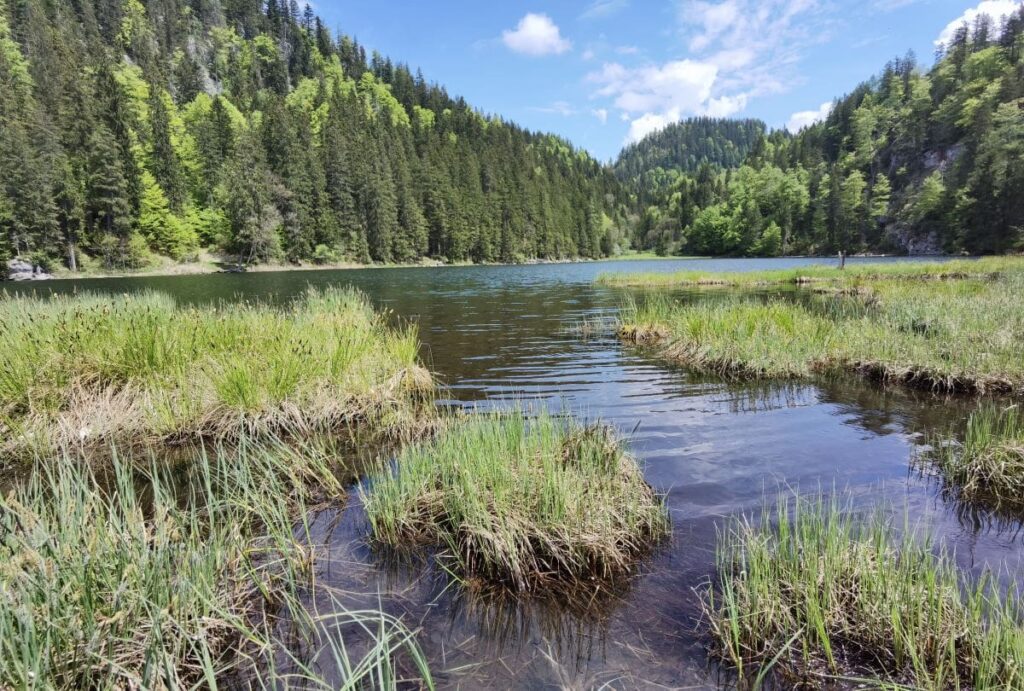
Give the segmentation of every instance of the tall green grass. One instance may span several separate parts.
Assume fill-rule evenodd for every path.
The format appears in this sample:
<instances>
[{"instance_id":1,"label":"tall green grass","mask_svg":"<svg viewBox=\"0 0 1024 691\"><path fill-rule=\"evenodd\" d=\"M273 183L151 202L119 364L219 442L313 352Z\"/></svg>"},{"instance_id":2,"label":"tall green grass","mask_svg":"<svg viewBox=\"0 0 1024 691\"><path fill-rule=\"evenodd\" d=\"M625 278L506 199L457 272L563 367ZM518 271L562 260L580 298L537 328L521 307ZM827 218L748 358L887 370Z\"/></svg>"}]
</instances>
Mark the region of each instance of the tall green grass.
<instances>
[{"instance_id":1,"label":"tall green grass","mask_svg":"<svg viewBox=\"0 0 1024 691\"><path fill-rule=\"evenodd\" d=\"M91 295L52 298L4 297L0 303L0 437L0 461L71 445L105 448L110 444L163 443L198 438L230 439L245 434L305 435L360 426L398 429L413 416L418 398L430 396L432 379L419 365L416 329L390 327L361 294L344 288L310 292L285 309L257 303L229 304L207 308L178 306L168 297L153 293L114 298Z\"/></svg>"},{"instance_id":2,"label":"tall green grass","mask_svg":"<svg viewBox=\"0 0 1024 691\"><path fill-rule=\"evenodd\" d=\"M410 634L399 622L378 612L350 612L340 608L329 616L307 611L302 603L316 585L312 571L316 553L303 520L318 495L342 493L331 456L310 446L299 451L279 443L257 446L244 441L237 448L198 453L183 476L172 476L163 462L153 461L148 472L138 471L139 464L114 455L103 476L95 473L85 459L71 455L37 466L31 476L0 499L0 688L176 688L213 687L230 675L249 674L256 687L281 676L273 663L275 653L289 647L274 636L277 613L287 612L303 635L328 647L348 687L393 678L396 657L409 654L428 685L431 677ZM360 629L372 639L365 655L353 658L330 630L339 627ZM286 677L316 686L328 686L297 657Z\"/></svg>"},{"instance_id":3,"label":"tall green grass","mask_svg":"<svg viewBox=\"0 0 1024 691\"><path fill-rule=\"evenodd\" d=\"M958 497L969 502L1009 512L1018 512L1024 509L1024 415L1017 406L1005 407L986 404L970 415L962 441L937 441L926 457L937 466L948 483L954 487Z\"/></svg>"},{"instance_id":4,"label":"tall green grass","mask_svg":"<svg viewBox=\"0 0 1024 691\"><path fill-rule=\"evenodd\" d=\"M1024 633L1021 602L1012 589L1006 596L988 573L974 584L964 581L950 557L904 527L901 537L880 513L864 521L837 500L818 499L779 502L775 515L767 508L759 524L737 518L719 538L719 582L706 594L705 605L717 655L735 669L743 683L758 685L771 673L787 685L826 688L861 683L868 687L940 689L1024 689Z\"/></svg>"},{"instance_id":5,"label":"tall green grass","mask_svg":"<svg viewBox=\"0 0 1024 691\"><path fill-rule=\"evenodd\" d=\"M454 561L453 570L461 577L506 585L516 590L579 585L594 579L612 578L629 571L635 559L670 529L664 503L644 481L640 468L607 427L557 419L544 412L532 417L519 410L506 415L480 415L450 429L433 441L408 447L399 454L394 464L373 476L363 499L375 540L390 545L440 545Z\"/></svg>"},{"instance_id":6,"label":"tall green grass","mask_svg":"<svg viewBox=\"0 0 1024 691\"><path fill-rule=\"evenodd\" d=\"M1006 272L1024 271L1024 258L999 256L970 260L955 260L944 262L917 262L851 263L841 270L834 263L791 268L742 272L714 272L695 270L670 273L662 272L640 273L612 273L599 275L598 282L612 286L651 287L724 286L747 286L796 285L826 283L841 285L850 285L879 280L945 280L961 278L994 278Z\"/></svg>"},{"instance_id":7,"label":"tall green grass","mask_svg":"<svg viewBox=\"0 0 1024 691\"><path fill-rule=\"evenodd\" d=\"M805 300L786 295L768 299L742 294L713 299L679 300L657 293L642 303L631 302L622 311L622 338L639 342L658 341L666 357L692 367L729 376L781 378L848 372L887 382L946 392L985 393L1012 393L1024 390L1024 307L1019 299L1024 289L1024 273L1014 272L992 280L962 279L941 282L907 281L876 281L860 291L805 296Z\"/></svg>"}]
</instances>

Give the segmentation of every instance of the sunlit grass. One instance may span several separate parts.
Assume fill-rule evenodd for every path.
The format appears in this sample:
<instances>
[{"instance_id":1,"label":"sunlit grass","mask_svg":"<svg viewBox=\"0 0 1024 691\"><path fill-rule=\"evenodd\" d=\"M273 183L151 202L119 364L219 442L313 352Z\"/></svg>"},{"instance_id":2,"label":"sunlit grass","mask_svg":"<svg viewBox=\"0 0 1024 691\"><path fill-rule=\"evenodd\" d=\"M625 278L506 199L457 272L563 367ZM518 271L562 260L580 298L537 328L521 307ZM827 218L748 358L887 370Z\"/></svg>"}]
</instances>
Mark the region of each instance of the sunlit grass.
<instances>
[{"instance_id":1,"label":"sunlit grass","mask_svg":"<svg viewBox=\"0 0 1024 691\"><path fill-rule=\"evenodd\" d=\"M637 556L668 531L669 525L663 502L646 483L637 464L607 427L562 420L543 413L530 417L520 410L508 414L474 416L442 433L433 441L406 448L393 463L372 478L364 500L375 540L390 545L437 545L445 548L459 577L504 584L518 590L565 585L573 587L595 578L609 578L629 572Z\"/></svg>"},{"instance_id":2,"label":"sunlit grass","mask_svg":"<svg viewBox=\"0 0 1024 691\"><path fill-rule=\"evenodd\" d=\"M278 309L265 304L247 303L207 307L179 307L168 297L153 293L113 298L91 295L45 299L6 296L0 304L0 433L4 437L0 455L9 459L70 444L100 446L108 444L163 443L199 437L229 439L244 434L276 434L297 436L358 426L399 429L410 420L418 399L429 397L434 383L418 363L418 340L414 327L392 328L360 293L336 289L310 292L289 307Z\"/></svg>"},{"instance_id":3,"label":"sunlit grass","mask_svg":"<svg viewBox=\"0 0 1024 691\"><path fill-rule=\"evenodd\" d=\"M657 342L667 358L701 370L737 377L783 378L849 372L885 382L948 392L981 393L1011 393L1024 389L1024 305L1019 298L1024 290L1024 273L1014 271L992 280L962 279L943 281L873 281L858 291L770 298L756 297L740 293L720 299L681 299L656 294L641 303L631 302L622 310L622 338L641 343Z\"/></svg>"},{"instance_id":4,"label":"sunlit grass","mask_svg":"<svg viewBox=\"0 0 1024 691\"><path fill-rule=\"evenodd\" d=\"M942 280L960 278L991 278L1008 271L1015 272L1024 271L1024 258L999 256L977 259L940 262L917 262L849 263L841 271L833 260L830 264L810 265L793 268L736 272L718 272L699 270L674 272L622 273L607 273L597 277L600 283L612 286L655 287L718 286L757 286L819 284L854 285L863 282L883 279L898 280Z\"/></svg>"},{"instance_id":5,"label":"sunlit grass","mask_svg":"<svg viewBox=\"0 0 1024 691\"><path fill-rule=\"evenodd\" d=\"M708 593L705 604L716 653L748 683L759 684L770 670L787 682L815 688L860 681L870 687L1009 689L1024 687L1024 633L1021 604L1014 592L1004 596L990 574L971 585L963 580L951 558L903 527L901 537L881 514L865 519L858 518L837 501L821 499L781 501L774 515L767 509L759 524L738 518L720 535L718 557L719 581Z\"/></svg>"},{"instance_id":6,"label":"sunlit grass","mask_svg":"<svg viewBox=\"0 0 1024 691\"><path fill-rule=\"evenodd\" d=\"M300 450L278 443L257 446L244 441L236 448L205 451L188 460L184 475L171 477L164 462L153 460L150 472L139 471L140 463L113 456L102 476L94 473L85 459L71 455L38 464L31 476L0 499L0 688L173 688L214 687L218 680L235 673L252 674L255 686L279 676L272 660L293 642L275 638L274 619L283 610L296 620L297 631L328 650L349 687L393 678L396 658L407 653L427 684L430 676L410 634L400 623L378 612L350 612L339 606L329 616L305 611L301 599L316 587L312 569L316 552L303 522L317 496L341 496L330 454L309 445ZM332 630L354 627L372 642L365 656L352 657ZM297 665L287 675L300 675L308 686L327 688L314 671Z\"/></svg>"}]
</instances>

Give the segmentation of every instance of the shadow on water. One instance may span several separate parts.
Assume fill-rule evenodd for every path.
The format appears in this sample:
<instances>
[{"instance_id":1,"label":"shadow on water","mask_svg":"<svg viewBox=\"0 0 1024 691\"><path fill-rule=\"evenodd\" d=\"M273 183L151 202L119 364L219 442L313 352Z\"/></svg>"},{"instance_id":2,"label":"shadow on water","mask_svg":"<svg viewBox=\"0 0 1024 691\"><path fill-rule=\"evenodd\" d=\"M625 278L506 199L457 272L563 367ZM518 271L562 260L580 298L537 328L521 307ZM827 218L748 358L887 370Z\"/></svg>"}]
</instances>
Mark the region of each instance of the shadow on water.
<instances>
[{"instance_id":1,"label":"shadow on water","mask_svg":"<svg viewBox=\"0 0 1024 691\"><path fill-rule=\"evenodd\" d=\"M431 557L400 561L376 553L367 541L366 519L354 495L345 507L326 508L310 516L314 542L322 546L315 570L322 592L316 610L329 612L335 600L348 608L381 608L413 628L442 688L717 688L729 682L708 664L700 629L700 592L713 578L716 532L728 515L759 514L764 500L785 491L847 490L865 504L887 502L932 533L969 573L988 567L1009 574L1024 567L1020 520L969 510L913 464L914 453L936 434L959 427L971 408L968 402L837 379L802 383L729 383L669 367L599 331L583 339L568 326L584 323L601 324L614 317L624 293L592 283L605 271L733 270L779 268L815 261L787 259L599 263L537 266L367 270L53 282L45 290L163 290L190 304L245 297L287 301L310 285L351 284L365 291L377 305L418 324L424 359L449 387L443 405L489 410L525 401L609 422L628 438L652 486L666 494L674 535L633 578L588 603L502 597L456 587Z\"/></svg>"}]
</instances>

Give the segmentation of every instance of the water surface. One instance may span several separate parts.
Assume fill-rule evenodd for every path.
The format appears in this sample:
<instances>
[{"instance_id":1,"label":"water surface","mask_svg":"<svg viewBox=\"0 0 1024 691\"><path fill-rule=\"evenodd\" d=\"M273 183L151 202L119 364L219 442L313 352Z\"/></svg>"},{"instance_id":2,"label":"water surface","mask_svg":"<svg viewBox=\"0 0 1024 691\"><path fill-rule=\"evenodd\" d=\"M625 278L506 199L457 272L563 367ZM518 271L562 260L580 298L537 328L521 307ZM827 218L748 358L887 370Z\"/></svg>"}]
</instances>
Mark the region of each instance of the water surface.
<instances>
[{"instance_id":1,"label":"water surface","mask_svg":"<svg viewBox=\"0 0 1024 691\"><path fill-rule=\"evenodd\" d=\"M997 523L959 508L943 497L935 482L912 469L911 457L923 438L963 419L969 409L963 401L879 388L855 382L820 382L805 384L731 384L671 367L608 336L580 340L564 328L580 320L613 316L623 299L623 291L593 284L599 273L614 271L755 270L818 263L817 259L640 261L500 267L454 267L246 274L50 282L12 289L42 292L160 290L188 303L257 298L286 301L311 286L352 285L366 292L377 305L419 325L424 359L447 386L446 403L480 408L508 406L526 400L612 423L629 438L650 483L666 494L673 521L673 536L633 580L589 610L537 600L512 602L459 594L429 559L395 567L367 545L365 518L355 497L341 510L327 510L312 517L315 535L328 546L319 565L319 582L336 588L346 606L385 608L420 630L419 640L443 688L717 688L729 681L708 664L699 632L699 590L713 577L715 532L731 514L759 512L763 499L784 491L848 491L866 503L889 501L935 534L964 568L976 572L986 566L1012 574L1024 565L1018 524ZM681 299L700 299L699 294L682 294Z\"/></svg>"}]
</instances>

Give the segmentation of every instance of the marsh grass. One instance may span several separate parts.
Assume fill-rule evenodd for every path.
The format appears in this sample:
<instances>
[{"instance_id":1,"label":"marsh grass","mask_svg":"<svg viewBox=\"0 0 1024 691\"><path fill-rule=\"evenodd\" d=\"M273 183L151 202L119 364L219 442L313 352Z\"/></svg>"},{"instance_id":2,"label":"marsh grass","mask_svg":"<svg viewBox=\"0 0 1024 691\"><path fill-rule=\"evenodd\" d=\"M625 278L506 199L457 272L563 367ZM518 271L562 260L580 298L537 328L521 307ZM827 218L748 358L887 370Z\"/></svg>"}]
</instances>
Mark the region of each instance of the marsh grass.
<instances>
[{"instance_id":1,"label":"marsh grass","mask_svg":"<svg viewBox=\"0 0 1024 691\"><path fill-rule=\"evenodd\" d=\"M610 273L600 275L597 281L605 285L627 287L755 287L787 285L842 286L855 286L862 283L880 280L916 281L996 278L1004 273L1024 270L1024 257L986 257L980 259L925 262L850 263L843 270L833 265L814 265L791 268L743 272L718 272L698 271L635 273Z\"/></svg>"},{"instance_id":2,"label":"marsh grass","mask_svg":"<svg viewBox=\"0 0 1024 691\"><path fill-rule=\"evenodd\" d=\"M85 459L71 455L41 465L0 500L0 688L166 688L215 687L219 679L258 665L284 645L272 635L276 613L285 608L310 639L333 627L359 627L373 640L362 657L352 657L336 637L323 639L351 689L375 677L391 679L396 655L411 654L428 685L430 676L410 634L401 623L378 612L351 612L340 607L328 617L303 609L303 598L315 585L312 570L316 552L302 519L319 496L342 494L333 459L310 446L300 451L281 443L254 445L244 441L237 447L198 452L185 477L172 476L163 462L153 461L149 471L139 471L140 463L113 455L103 477ZM276 675L273 667L251 678L257 686ZM305 683L321 687L313 670L299 671Z\"/></svg>"},{"instance_id":3,"label":"marsh grass","mask_svg":"<svg viewBox=\"0 0 1024 691\"><path fill-rule=\"evenodd\" d=\"M473 416L429 442L408 447L372 478L363 498L375 541L392 546L440 545L458 578L524 591L542 588L575 588L598 579L610 579L628 573L636 560L670 529L664 503L644 480L640 468L607 427L559 419L543 412L531 417L520 409L507 414Z\"/></svg>"},{"instance_id":4,"label":"marsh grass","mask_svg":"<svg viewBox=\"0 0 1024 691\"><path fill-rule=\"evenodd\" d=\"M102 448L175 443L200 438L226 441L245 435L302 436L351 430L396 431L415 420L419 403L433 394L432 376L418 364L418 338L414 327L390 327L361 294L346 288L310 292L288 307L279 309L256 302L200 308L179 306L166 296L151 293L113 298L94 295L50 298L7 297L0 299L0 419L0 460L11 460L68 446Z\"/></svg>"},{"instance_id":5,"label":"marsh grass","mask_svg":"<svg viewBox=\"0 0 1024 691\"><path fill-rule=\"evenodd\" d=\"M736 378L797 378L820 374L853 373L876 381L948 393L1016 393L1024 389L1024 312L1019 297L1024 289L1024 272L1008 272L993 280L959 278L943 282L878 280L853 291L844 290L795 296L754 296L742 292L709 299L678 299L656 292L641 303L631 299L622 310L620 336L627 341L657 345L665 357L696 369Z\"/></svg>"},{"instance_id":6,"label":"marsh grass","mask_svg":"<svg viewBox=\"0 0 1024 691\"><path fill-rule=\"evenodd\" d=\"M865 519L854 514L837 499L780 500L774 515L767 508L759 523L737 518L719 537L717 585L708 589L704 604L716 654L737 672L743 685L758 685L771 673L787 685L819 688L859 682L871 687L942 689L1007 689L1024 687L1024 633L1021 604L1012 586L1005 596L990 573L971 584L965 581L950 558L904 525L899 534L881 513Z\"/></svg>"},{"instance_id":7,"label":"marsh grass","mask_svg":"<svg viewBox=\"0 0 1024 691\"><path fill-rule=\"evenodd\" d=\"M962 441L948 440L934 440L930 450L924 454L924 459L934 464L959 499L1004 513L1013 514L1024 511L1024 415L1017 406L1001 407L990 403L982 406L969 416Z\"/></svg>"}]
</instances>

